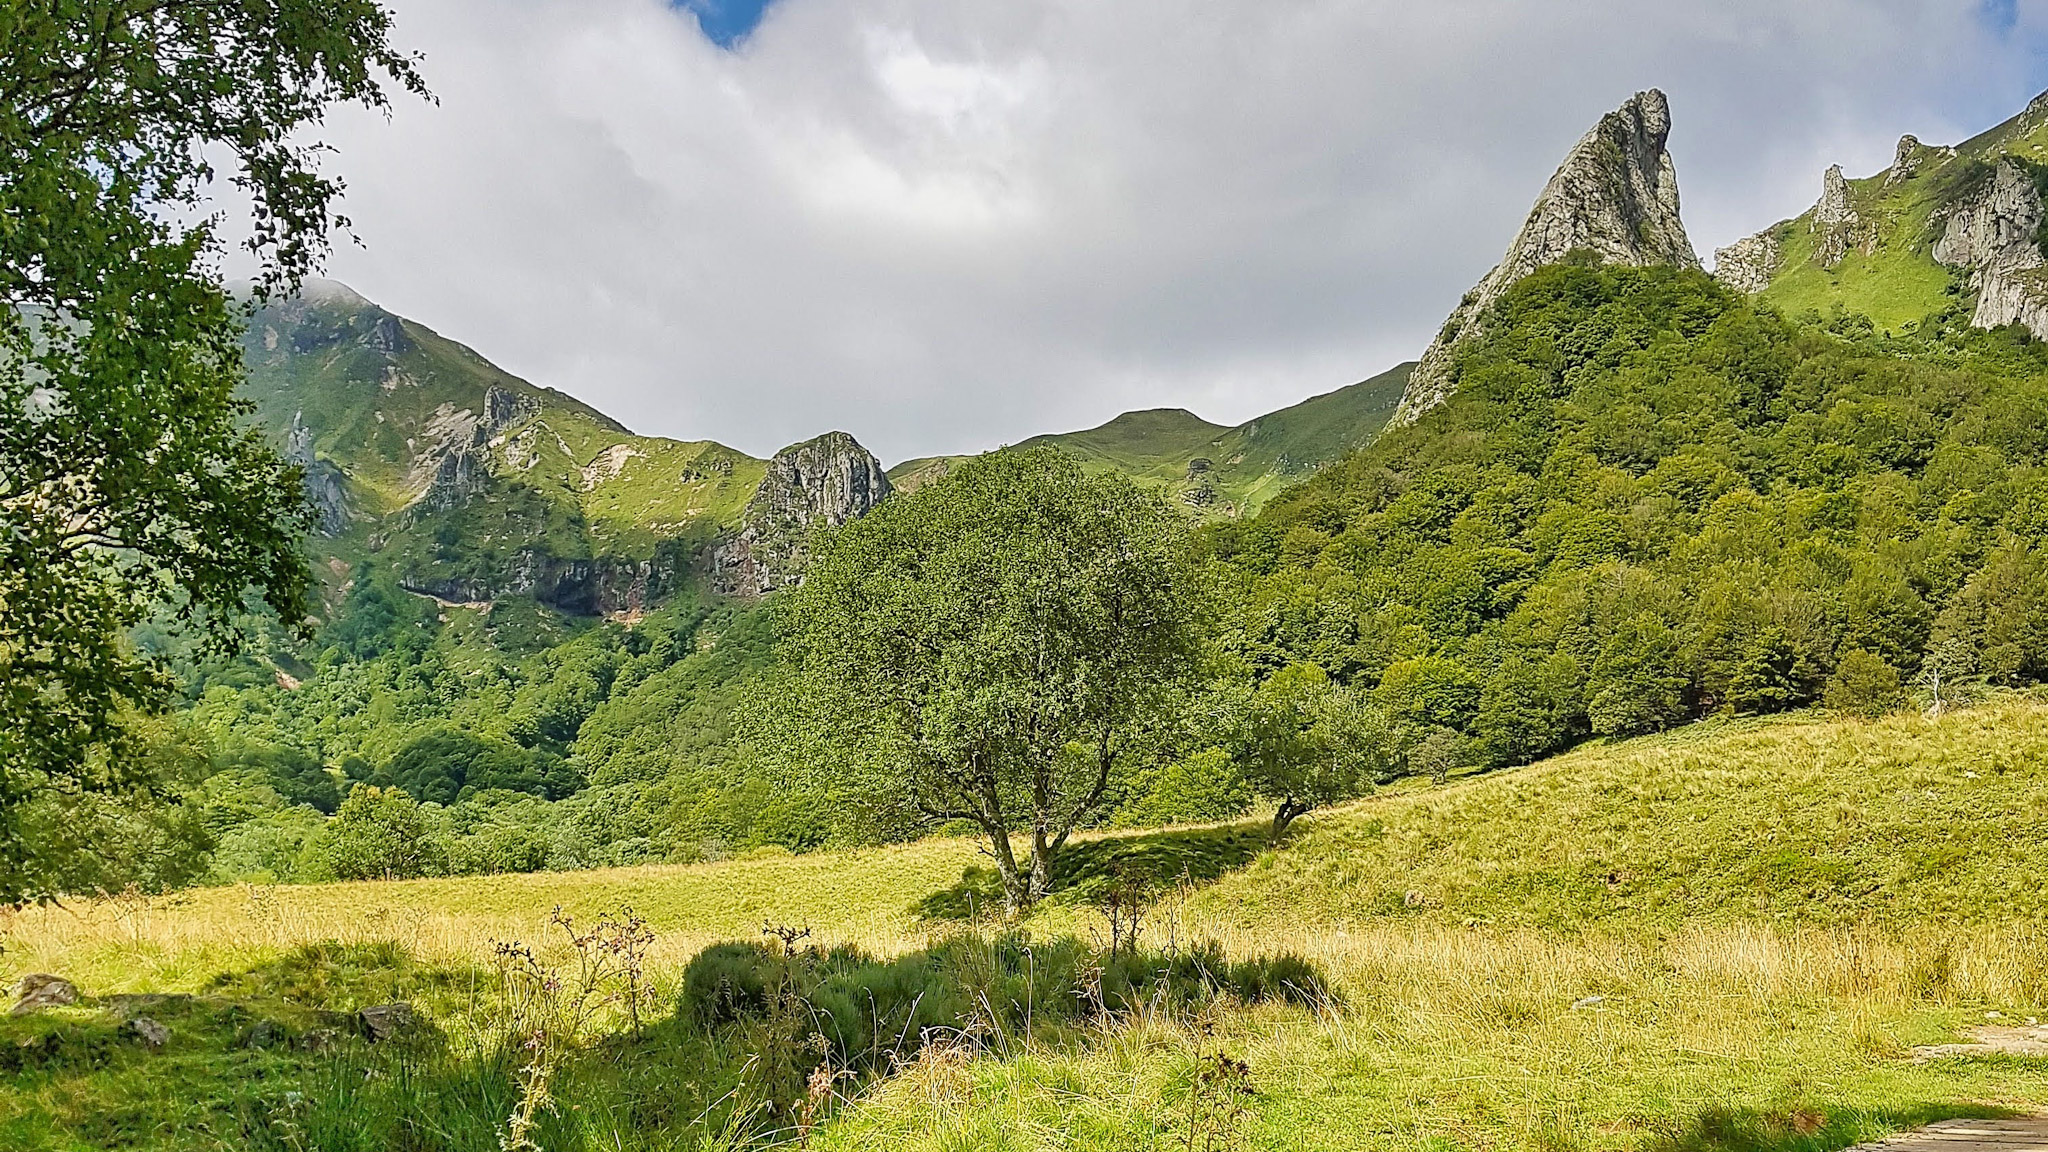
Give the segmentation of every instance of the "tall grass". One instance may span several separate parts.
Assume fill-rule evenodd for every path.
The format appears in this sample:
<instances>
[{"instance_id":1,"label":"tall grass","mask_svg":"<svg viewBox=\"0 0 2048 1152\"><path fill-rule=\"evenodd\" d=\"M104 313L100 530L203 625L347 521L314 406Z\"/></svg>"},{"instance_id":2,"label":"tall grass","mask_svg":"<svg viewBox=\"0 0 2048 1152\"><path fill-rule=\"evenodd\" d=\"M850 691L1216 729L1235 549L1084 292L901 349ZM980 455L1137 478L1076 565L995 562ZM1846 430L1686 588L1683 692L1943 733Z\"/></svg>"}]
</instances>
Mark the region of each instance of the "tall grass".
<instances>
[{"instance_id":1,"label":"tall grass","mask_svg":"<svg viewBox=\"0 0 2048 1152\"><path fill-rule=\"evenodd\" d=\"M1144 920L1146 947L1215 943L1233 958L1295 953L1314 964L1335 993L1326 1003L1145 1010L1053 1041L1025 1032L990 1048L907 1046L889 1074L809 1139L826 1148L1168 1148L1189 1146L1175 1116L1220 1114L1189 1098L1220 1055L1245 1061L1256 1093L1229 1139L1242 1148L1830 1149L1943 1115L2048 1106L2048 1063L2020 1060L1914 1062L1912 1052L1994 1012L2014 1021L2048 1013L2048 706L2010 697L1946 718L1845 722L1816 716L1711 725L1612 747L1590 747L1528 769L1390 793L1310 820L1293 843L1273 851L1231 828L1090 838L1074 866L1104 872L1150 867L1188 880ZM676 1004L685 964L712 942L759 939L764 920L813 928L813 942L889 957L924 951L961 927L929 918L974 889L974 845L943 839L876 851L568 874L198 891L167 899L87 902L0 915L0 974L64 972L93 993L146 990L251 995L288 988L335 1008L408 994L439 1017L469 1080L418 1075L407 1095L348 1081L346 1109L445 1107L471 1126L437 1146L472 1147L510 1109L512 1082L487 970L495 942L524 940L545 960L567 960L546 929L556 904L585 916L630 904L657 933L645 964L660 1004ZM605 1041L563 1074L545 1148L692 1148L742 1140L731 1120L752 1052L736 1037L691 1040L657 1029L637 1044ZM51 1148L83 1099L163 1100L161 1082L0 1081L0 1133L47 1131ZM321 977L289 968L296 948L327 941L395 943L421 970L402 981L329 963ZM1034 934L1090 936L1103 928L1083 876L1022 926Z\"/></svg>"}]
</instances>

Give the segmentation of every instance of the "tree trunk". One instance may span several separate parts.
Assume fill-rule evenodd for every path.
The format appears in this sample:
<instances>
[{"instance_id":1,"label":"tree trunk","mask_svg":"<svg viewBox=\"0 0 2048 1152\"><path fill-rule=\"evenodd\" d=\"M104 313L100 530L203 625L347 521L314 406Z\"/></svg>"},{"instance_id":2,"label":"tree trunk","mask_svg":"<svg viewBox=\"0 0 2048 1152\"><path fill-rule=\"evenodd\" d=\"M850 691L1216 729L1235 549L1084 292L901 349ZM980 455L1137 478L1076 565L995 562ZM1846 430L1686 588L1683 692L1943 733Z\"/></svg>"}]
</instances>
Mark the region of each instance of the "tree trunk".
<instances>
[{"instance_id":1,"label":"tree trunk","mask_svg":"<svg viewBox=\"0 0 2048 1152\"><path fill-rule=\"evenodd\" d=\"M1003 888L1006 911L1013 915L1028 909L1035 900L1033 892L1033 876L1019 866L1007 829L998 825L983 827L990 842L990 854L993 858Z\"/></svg>"},{"instance_id":2,"label":"tree trunk","mask_svg":"<svg viewBox=\"0 0 2048 1152\"><path fill-rule=\"evenodd\" d=\"M1309 806L1289 799L1282 801L1276 810L1270 835L1271 843L1278 845L1294 819L1309 811Z\"/></svg>"}]
</instances>

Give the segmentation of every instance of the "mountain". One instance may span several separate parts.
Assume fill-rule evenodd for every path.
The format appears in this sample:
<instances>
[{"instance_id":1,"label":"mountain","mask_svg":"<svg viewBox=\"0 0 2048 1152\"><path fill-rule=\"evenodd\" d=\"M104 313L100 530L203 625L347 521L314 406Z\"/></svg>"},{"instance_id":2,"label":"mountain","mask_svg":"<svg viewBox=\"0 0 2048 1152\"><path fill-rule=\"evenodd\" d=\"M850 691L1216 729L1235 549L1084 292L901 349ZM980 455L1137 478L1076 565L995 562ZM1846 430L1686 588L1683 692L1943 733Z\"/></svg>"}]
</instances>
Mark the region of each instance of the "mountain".
<instances>
[{"instance_id":1,"label":"mountain","mask_svg":"<svg viewBox=\"0 0 2048 1152\"><path fill-rule=\"evenodd\" d=\"M764 482L791 483L790 457L804 456L808 470L834 467L881 476L880 464L850 437L837 433L820 461L818 440L792 447L768 462L714 442L639 436L574 397L518 379L419 323L394 315L335 282L314 281L298 297L257 310L246 332L247 394L265 426L283 430L287 450L305 466L324 539L318 545L345 571L351 562L373 558L392 567L403 587L451 601L478 602L519 594L579 616L640 610L717 568L719 542L769 535L784 549L796 536L789 523L857 516L886 494L886 482L841 490L822 500L762 500ZM748 562L772 566L780 561L755 546Z\"/></svg>"},{"instance_id":2,"label":"mountain","mask_svg":"<svg viewBox=\"0 0 2048 1152\"><path fill-rule=\"evenodd\" d=\"M1403 426L1444 401L1454 389L1453 354L1460 345L1478 335L1487 311L1511 286L1538 269L1578 257L1609 265L1700 268L1681 221L1675 169L1666 147L1671 124L1667 98L1653 88L1637 94L1603 118L1573 147L1544 189L1502 260L1461 300L1415 368L1391 423Z\"/></svg>"},{"instance_id":3,"label":"mountain","mask_svg":"<svg viewBox=\"0 0 2048 1152\"><path fill-rule=\"evenodd\" d=\"M1121 471L1140 481L1160 487L1187 504L1214 516L1231 517L1253 514L1280 491L1369 441L1386 423L1414 365L1405 363L1368 379L1231 427L1211 423L1181 408L1127 412L1094 429L1033 437L1013 447L1053 446L1076 456L1086 468ZM911 489L938 477L968 456L916 458L891 468L889 477L899 488Z\"/></svg>"},{"instance_id":4,"label":"mountain","mask_svg":"<svg viewBox=\"0 0 2048 1152\"><path fill-rule=\"evenodd\" d=\"M2037 337L2048 336L2048 256L2044 256L2044 191L2048 191L2048 92L2015 117L1961 144L1930 146L1909 135L1900 138L1891 167L1864 179L1846 179L1838 165L1823 173L1821 195L1810 210L1716 252L1716 276L1732 287L1757 294L1791 312L1842 310L1866 315L1882 331L1901 332L1937 314L1955 312L1980 329L2018 322Z\"/></svg>"}]
</instances>

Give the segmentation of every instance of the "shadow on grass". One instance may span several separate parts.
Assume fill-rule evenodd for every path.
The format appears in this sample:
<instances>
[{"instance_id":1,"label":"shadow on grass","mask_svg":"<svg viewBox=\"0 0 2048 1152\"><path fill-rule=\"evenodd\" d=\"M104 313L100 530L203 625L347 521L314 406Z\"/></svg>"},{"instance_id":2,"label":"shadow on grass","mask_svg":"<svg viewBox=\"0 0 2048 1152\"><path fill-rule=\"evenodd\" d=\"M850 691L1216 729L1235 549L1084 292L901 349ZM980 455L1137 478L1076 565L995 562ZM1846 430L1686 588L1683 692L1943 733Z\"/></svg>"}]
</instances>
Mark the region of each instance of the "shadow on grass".
<instances>
[{"instance_id":1,"label":"shadow on grass","mask_svg":"<svg viewBox=\"0 0 2048 1152\"><path fill-rule=\"evenodd\" d=\"M1203 886L1247 865L1270 844L1264 823L1255 823L1113 835L1068 844L1056 859L1052 899L1086 901L1111 884L1137 884L1163 889L1184 883ZM964 921L1002 908L1003 895L999 877L991 866L971 865L956 883L913 904L912 912L924 920Z\"/></svg>"},{"instance_id":2,"label":"shadow on grass","mask_svg":"<svg viewBox=\"0 0 2048 1152\"><path fill-rule=\"evenodd\" d=\"M1714 1106L1702 1110L1679 1129L1652 1138L1645 1145L1646 1152L1833 1152L1894 1133L1949 1119L1998 1119L2019 1115L2012 1110L1977 1104L1923 1102L1883 1109L1837 1108L1820 1105L1767 1109Z\"/></svg>"}]
</instances>

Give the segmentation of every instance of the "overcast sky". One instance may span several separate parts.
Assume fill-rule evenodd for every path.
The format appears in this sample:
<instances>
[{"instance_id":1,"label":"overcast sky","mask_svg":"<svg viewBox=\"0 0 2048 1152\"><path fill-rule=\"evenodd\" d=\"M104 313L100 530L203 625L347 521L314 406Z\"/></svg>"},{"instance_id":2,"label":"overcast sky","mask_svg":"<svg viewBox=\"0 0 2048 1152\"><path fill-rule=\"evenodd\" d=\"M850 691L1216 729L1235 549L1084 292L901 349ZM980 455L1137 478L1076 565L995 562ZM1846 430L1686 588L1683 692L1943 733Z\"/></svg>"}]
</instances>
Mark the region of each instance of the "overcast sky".
<instances>
[{"instance_id":1,"label":"overcast sky","mask_svg":"<svg viewBox=\"0 0 2048 1152\"><path fill-rule=\"evenodd\" d=\"M1363 378L1417 354L1460 294L1492 266L1563 153L1604 112L1647 85L1669 93L1686 224L1700 253L1804 210L1829 162L1863 176L1885 167L1900 132L1952 143L2017 112L2048 80L2048 3L1971 0L1570 0L775 0L751 31L753 0L696 0L703 12L657 0L389 0L440 104L399 103L391 118L338 114L327 127L361 246L337 249L330 274L528 379L575 393L644 434L716 439L757 454L838 427L890 462L1093 425L1129 408L1179 406L1226 425Z\"/></svg>"}]
</instances>

